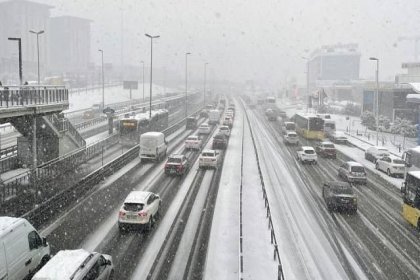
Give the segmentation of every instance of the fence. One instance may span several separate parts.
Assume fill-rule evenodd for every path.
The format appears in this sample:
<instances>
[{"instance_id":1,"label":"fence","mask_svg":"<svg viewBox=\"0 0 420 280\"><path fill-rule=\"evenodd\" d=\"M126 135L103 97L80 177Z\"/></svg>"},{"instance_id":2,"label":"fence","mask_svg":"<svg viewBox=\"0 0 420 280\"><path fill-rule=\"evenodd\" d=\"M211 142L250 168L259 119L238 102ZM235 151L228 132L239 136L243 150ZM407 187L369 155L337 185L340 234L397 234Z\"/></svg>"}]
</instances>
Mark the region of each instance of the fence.
<instances>
[{"instance_id":1,"label":"fence","mask_svg":"<svg viewBox=\"0 0 420 280\"><path fill-rule=\"evenodd\" d=\"M54 87L50 86L36 87L32 86L10 87L5 86L0 89L0 107L6 108L11 107L33 105L40 105L60 103L68 103L68 90L63 87Z\"/></svg>"}]
</instances>

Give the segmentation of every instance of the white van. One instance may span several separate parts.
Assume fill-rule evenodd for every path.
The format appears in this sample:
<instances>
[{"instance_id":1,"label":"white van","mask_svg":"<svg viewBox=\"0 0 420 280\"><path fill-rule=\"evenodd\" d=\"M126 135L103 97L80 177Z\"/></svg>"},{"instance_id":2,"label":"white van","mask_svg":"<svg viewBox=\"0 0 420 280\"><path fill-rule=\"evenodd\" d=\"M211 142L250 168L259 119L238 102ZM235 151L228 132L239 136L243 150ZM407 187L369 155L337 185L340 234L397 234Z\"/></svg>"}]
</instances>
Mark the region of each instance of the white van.
<instances>
[{"instance_id":1,"label":"white van","mask_svg":"<svg viewBox=\"0 0 420 280\"><path fill-rule=\"evenodd\" d=\"M167 148L167 144L164 133L158 132L148 132L140 135L140 158L143 162L143 160L153 160L160 161L166 157Z\"/></svg>"},{"instance_id":2,"label":"white van","mask_svg":"<svg viewBox=\"0 0 420 280\"><path fill-rule=\"evenodd\" d=\"M209 120L208 122L210 125L214 124L218 124L220 120L220 114L219 110L210 110L209 113Z\"/></svg>"},{"instance_id":3,"label":"white van","mask_svg":"<svg viewBox=\"0 0 420 280\"><path fill-rule=\"evenodd\" d=\"M0 280L20 280L35 272L45 264L50 259L50 247L45 238L41 238L37 231L35 229L26 219L11 217L0 217Z\"/></svg>"}]
</instances>

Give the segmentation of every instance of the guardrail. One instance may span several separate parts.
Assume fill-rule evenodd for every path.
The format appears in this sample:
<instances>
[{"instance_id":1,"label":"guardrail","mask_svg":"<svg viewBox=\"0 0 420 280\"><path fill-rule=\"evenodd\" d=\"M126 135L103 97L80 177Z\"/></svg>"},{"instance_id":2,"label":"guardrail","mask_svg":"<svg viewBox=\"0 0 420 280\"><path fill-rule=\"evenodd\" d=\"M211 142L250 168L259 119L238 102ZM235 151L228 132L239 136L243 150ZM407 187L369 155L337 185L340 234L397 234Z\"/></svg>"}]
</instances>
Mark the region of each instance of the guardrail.
<instances>
[{"instance_id":1,"label":"guardrail","mask_svg":"<svg viewBox=\"0 0 420 280\"><path fill-rule=\"evenodd\" d=\"M96 185L104 179L104 177L111 175L136 158L139 154L139 146L138 144L117 158L94 171L79 181L77 184L59 192L57 194L43 202L37 207L26 213L22 216L30 221L35 227L39 226L60 210L64 208L72 202L78 199L88 192ZM166 136L174 132L185 125L186 119L182 119L180 122L162 131ZM89 152L92 154L99 153L102 149L98 148ZM113 136L106 138L110 141L115 141L114 137ZM114 136L118 139L118 133Z\"/></svg>"},{"instance_id":2,"label":"guardrail","mask_svg":"<svg viewBox=\"0 0 420 280\"><path fill-rule=\"evenodd\" d=\"M266 211L266 216L268 220L268 227L270 231L271 239L271 243L274 247L273 256L274 260L278 260L278 280L284 280L283 268L278 247L277 239L275 234L274 229L272 218L270 205L268 199L266 190L263 176L260 165L259 155L257 149L253 132L250 125L250 133L256 157L257 164L259 176L263 193L263 197L265 205ZM244 104L241 99L241 103L246 115L247 121L250 124L249 118Z\"/></svg>"},{"instance_id":3,"label":"guardrail","mask_svg":"<svg viewBox=\"0 0 420 280\"><path fill-rule=\"evenodd\" d=\"M20 106L35 105L41 105L59 103L68 103L68 90L63 87L45 86L5 86L0 89L0 107L4 108Z\"/></svg>"},{"instance_id":4,"label":"guardrail","mask_svg":"<svg viewBox=\"0 0 420 280\"><path fill-rule=\"evenodd\" d=\"M20 190L22 185L28 185L36 174L36 182L39 184L53 180L57 177L71 170L90 159L96 155L102 152L103 147L108 147L119 142L119 134L114 134L107 138L96 142L88 146L57 158L39 166L38 167L35 174L34 170L30 170L4 181L2 188L6 187L9 189L13 189L14 191L8 193L16 193L19 188ZM172 133L184 125L187 120L183 119L180 122L162 131L166 136ZM9 197L7 196L0 197L0 202L2 202ZM195 114L201 110L201 109L193 113Z\"/></svg>"}]
</instances>

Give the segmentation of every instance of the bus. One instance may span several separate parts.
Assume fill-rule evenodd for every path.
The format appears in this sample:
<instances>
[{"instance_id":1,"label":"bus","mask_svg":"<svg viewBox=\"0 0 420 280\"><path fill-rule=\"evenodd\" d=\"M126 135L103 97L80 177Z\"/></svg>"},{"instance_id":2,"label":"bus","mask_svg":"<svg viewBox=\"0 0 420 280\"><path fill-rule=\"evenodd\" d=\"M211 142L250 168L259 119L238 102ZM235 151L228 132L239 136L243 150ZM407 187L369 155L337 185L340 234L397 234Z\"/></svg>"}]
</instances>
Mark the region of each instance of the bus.
<instances>
[{"instance_id":1,"label":"bus","mask_svg":"<svg viewBox=\"0 0 420 280\"><path fill-rule=\"evenodd\" d=\"M296 130L298 134L307 139L319 140L323 140L325 136L324 131L324 120L321 118L314 115L306 114L295 114L292 118L296 125Z\"/></svg>"},{"instance_id":2,"label":"bus","mask_svg":"<svg viewBox=\"0 0 420 280\"><path fill-rule=\"evenodd\" d=\"M404 219L419 230L420 230L420 146L418 146L407 150L409 151L404 152L403 157L406 167L403 185L401 188L401 192L403 195L403 200L402 215Z\"/></svg>"},{"instance_id":3,"label":"bus","mask_svg":"<svg viewBox=\"0 0 420 280\"><path fill-rule=\"evenodd\" d=\"M164 109L157 110L153 111L152 110L151 119L149 117L149 112L142 113L138 114L126 115L120 119L119 124L120 143L125 146L131 146L139 144L140 139L140 135L146 132L153 131L162 131L168 127L169 119L169 115L168 111Z\"/></svg>"}]
</instances>

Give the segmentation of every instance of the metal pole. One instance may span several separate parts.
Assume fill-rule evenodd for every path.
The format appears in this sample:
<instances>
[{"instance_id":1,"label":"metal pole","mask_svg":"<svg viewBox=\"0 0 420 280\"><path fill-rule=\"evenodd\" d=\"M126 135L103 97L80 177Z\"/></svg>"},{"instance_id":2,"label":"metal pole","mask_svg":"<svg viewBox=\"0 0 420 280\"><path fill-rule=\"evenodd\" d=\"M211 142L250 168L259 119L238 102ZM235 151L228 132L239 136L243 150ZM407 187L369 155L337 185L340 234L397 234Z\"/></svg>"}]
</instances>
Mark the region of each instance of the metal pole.
<instances>
[{"instance_id":1,"label":"metal pole","mask_svg":"<svg viewBox=\"0 0 420 280\"><path fill-rule=\"evenodd\" d=\"M187 118L188 112L188 101L187 97L188 81L188 65L187 61L188 55L192 54L188 52L185 55L185 118Z\"/></svg>"},{"instance_id":2,"label":"metal pole","mask_svg":"<svg viewBox=\"0 0 420 280\"><path fill-rule=\"evenodd\" d=\"M141 61L143 70L142 72L143 72L142 78L143 88L143 103L145 98L144 95L144 61Z\"/></svg>"},{"instance_id":3,"label":"metal pole","mask_svg":"<svg viewBox=\"0 0 420 280\"><path fill-rule=\"evenodd\" d=\"M38 78L38 86L40 83L40 71L39 56L39 35L38 33L36 34L37 40L37 62Z\"/></svg>"},{"instance_id":4,"label":"metal pole","mask_svg":"<svg viewBox=\"0 0 420 280\"><path fill-rule=\"evenodd\" d=\"M36 109L34 109L33 126L33 131L32 144L33 162L33 169L35 170L35 174L36 176L37 160L37 147L36 130L37 126L36 121Z\"/></svg>"},{"instance_id":5,"label":"metal pole","mask_svg":"<svg viewBox=\"0 0 420 280\"><path fill-rule=\"evenodd\" d=\"M378 146L378 134L379 128L378 130L379 122L379 80L378 82L379 76L379 59L377 59L376 62L377 62L376 73L376 107L377 111L376 124L376 146Z\"/></svg>"},{"instance_id":6,"label":"metal pole","mask_svg":"<svg viewBox=\"0 0 420 280\"><path fill-rule=\"evenodd\" d=\"M203 100L203 107L205 106L206 90L206 70L208 62L207 64L207 61L204 65L204 85Z\"/></svg>"},{"instance_id":7,"label":"metal pole","mask_svg":"<svg viewBox=\"0 0 420 280\"><path fill-rule=\"evenodd\" d=\"M306 98L307 99L306 102L307 103L306 106L306 113L308 113L309 109L309 99L310 101L309 96L309 58L307 61L307 83Z\"/></svg>"},{"instance_id":8,"label":"metal pole","mask_svg":"<svg viewBox=\"0 0 420 280\"><path fill-rule=\"evenodd\" d=\"M103 51L101 51L101 56L102 68L101 66L102 70L102 108L105 108L104 97L104 64L103 55Z\"/></svg>"},{"instance_id":9,"label":"metal pole","mask_svg":"<svg viewBox=\"0 0 420 280\"><path fill-rule=\"evenodd\" d=\"M151 52L150 75L150 88L149 105L149 119L151 119L152 109L152 68L153 62L152 58L153 48L153 37L150 37L151 41Z\"/></svg>"}]
</instances>

